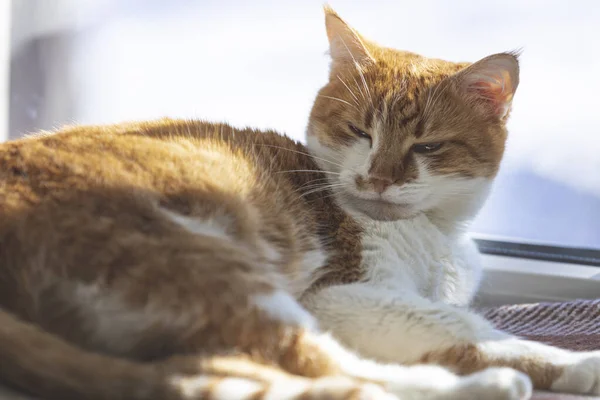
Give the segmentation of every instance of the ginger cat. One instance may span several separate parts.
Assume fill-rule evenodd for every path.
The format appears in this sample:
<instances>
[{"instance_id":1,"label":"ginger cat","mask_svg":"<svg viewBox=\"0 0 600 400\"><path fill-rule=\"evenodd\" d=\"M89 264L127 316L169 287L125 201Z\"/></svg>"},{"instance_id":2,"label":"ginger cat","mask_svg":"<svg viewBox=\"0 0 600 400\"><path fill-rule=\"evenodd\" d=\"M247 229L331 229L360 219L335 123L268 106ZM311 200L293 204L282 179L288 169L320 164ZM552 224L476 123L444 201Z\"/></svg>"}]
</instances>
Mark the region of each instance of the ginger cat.
<instances>
[{"instance_id":1,"label":"ginger cat","mask_svg":"<svg viewBox=\"0 0 600 400\"><path fill-rule=\"evenodd\" d=\"M245 399L520 399L530 396L531 386L582 393L600 392L600 355L573 353L518 339L494 330L488 323L466 309L481 277L476 252L465 234L466 224L481 206L502 158L511 99L518 85L518 64L515 54L499 53L472 64L441 61L378 46L362 37L326 7L326 23L332 59L330 81L319 93L307 127L307 148L277 133L235 129L223 124L174 120L70 128L0 144L0 382L43 399L182 399L240 400Z\"/></svg>"}]
</instances>

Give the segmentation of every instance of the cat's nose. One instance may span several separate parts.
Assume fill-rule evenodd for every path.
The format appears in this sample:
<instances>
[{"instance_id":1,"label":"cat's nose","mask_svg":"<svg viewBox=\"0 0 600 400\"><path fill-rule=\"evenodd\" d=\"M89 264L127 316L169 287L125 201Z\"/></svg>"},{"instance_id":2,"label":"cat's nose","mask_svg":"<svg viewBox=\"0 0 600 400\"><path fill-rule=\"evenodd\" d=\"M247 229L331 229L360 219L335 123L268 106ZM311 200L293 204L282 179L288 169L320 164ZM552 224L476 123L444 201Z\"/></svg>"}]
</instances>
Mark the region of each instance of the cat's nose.
<instances>
[{"instance_id":1,"label":"cat's nose","mask_svg":"<svg viewBox=\"0 0 600 400\"><path fill-rule=\"evenodd\" d=\"M369 181L372 185L375 192L379 194L381 194L387 190L387 188L393 184L393 180L386 178L376 178L374 177L369 179Z\"/></svg>"}]
</instances>

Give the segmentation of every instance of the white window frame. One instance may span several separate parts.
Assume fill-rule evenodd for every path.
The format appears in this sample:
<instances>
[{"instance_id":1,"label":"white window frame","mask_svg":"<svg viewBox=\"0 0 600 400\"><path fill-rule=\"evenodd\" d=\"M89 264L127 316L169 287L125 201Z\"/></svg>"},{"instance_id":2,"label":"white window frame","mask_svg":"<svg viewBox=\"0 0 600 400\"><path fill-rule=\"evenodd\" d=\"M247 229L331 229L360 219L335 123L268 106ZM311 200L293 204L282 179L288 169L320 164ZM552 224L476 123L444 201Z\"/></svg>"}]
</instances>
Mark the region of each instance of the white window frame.
<instances>
[{"instance_id":1,"label":"white window frame","mask_svg":"<svg viewBox=\"0 0 600 400\"><path fill-rule=\"evenodd\" d=\"M482 254L484 277L476 303L479 306L493 306L507 304L516 304L546 302L556 302L580 299L595 299L600 298L600 267L556 262L533 260L515 257L510 257Z\"/></svg>"}]
</instances>

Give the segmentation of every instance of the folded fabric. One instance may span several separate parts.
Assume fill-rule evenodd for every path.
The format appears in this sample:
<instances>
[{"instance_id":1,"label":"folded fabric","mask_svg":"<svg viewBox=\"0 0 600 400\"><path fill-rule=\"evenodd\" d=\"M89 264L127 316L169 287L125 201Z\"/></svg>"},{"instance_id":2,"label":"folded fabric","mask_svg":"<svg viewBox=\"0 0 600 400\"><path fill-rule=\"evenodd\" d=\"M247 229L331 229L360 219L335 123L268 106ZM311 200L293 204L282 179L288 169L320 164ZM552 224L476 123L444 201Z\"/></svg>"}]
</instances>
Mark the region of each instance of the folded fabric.
<instances>
[{"instance_id":1,"label":"folded fabric","mask_svg":"<svg viewBox=\"0 0 600 400\"><path fill-rule=\"evenodd\" d=\"M521 337L553 345L562 348L579 351L600 350L600 299L596 300L580 300L558 303L544 303L502 306L485 310L482 314L498 328Z\"/></svg>"}]
</instances>

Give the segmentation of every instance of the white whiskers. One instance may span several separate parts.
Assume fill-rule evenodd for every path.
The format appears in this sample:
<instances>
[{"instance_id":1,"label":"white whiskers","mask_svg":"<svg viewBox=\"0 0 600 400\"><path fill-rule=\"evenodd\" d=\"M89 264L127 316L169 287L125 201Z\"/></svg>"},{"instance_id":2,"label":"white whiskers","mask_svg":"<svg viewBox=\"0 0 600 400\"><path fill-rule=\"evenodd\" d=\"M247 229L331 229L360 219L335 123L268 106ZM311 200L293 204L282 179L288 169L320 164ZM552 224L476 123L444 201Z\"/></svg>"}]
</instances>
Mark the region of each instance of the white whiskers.
<instances>
[{"instance_id":1,"label":"white whiskers","mask_svg":"<svg viewBox=\"0 0 600 400\"><path fill-rule=\"evenodd\" d=\"M302 193L299 198L302 198L315 193L329 191L335 192L335 189L340 188L346 186L346 184L342 183L336 183L332 184L328 184L318 185L318 187L312 189Z\"/></svg>"},{"instance_id":2,"label":"white whiskers","mask_svg":"<svg viewBox=\"0 0 600 400\"><path fill-rule=\"evenodd\" d=\"M279 171L275 173L277 174L284 173L303 172L321 173L335 175L341 175L340 173L331 171L327 171L316 169L314 170L293 170Z\"/></svg>"},{"instance_id":3,"label":"white whiskers","mask_svg":"<svg viewBox=\"0 0 600 400\"><path fill-rule=\"evenodd\" d=\"M326 98L329 99L341 102L348 105L357 111L359 111L359 109L357 107L350 103L342 99L335 97L323 95L319 95L318 97Z\"/></svg>"},{"instance_id":4,"label":"white whiskers","mask_svg":"<svg viewBox=\"0 0 600 400\"><path fill-rule=\"evenodd\" d=\"M359 106L359 101L357 96L356 95L350 88L345 81L341 78L339 74L338 73L337 77L340 81L346 88L350 94L354 99L356 106Z\"/></svg>"},{"instance_id":5,"label":"white whiskers","mask_svg":"<svg viewBox=\"0 0 600 400\"><path fill-rule=\"evenodd\" d=\"M324 158L317 157L309 153L294 150L279 146L264 144L257 144L257 145L265 147L269 147L277 149L280 149L288 151L299 154L305 155L310 157L314 159L320 160L342 168L344 168L345 167L341 164Z\"/></svg>"}]
</instances>

